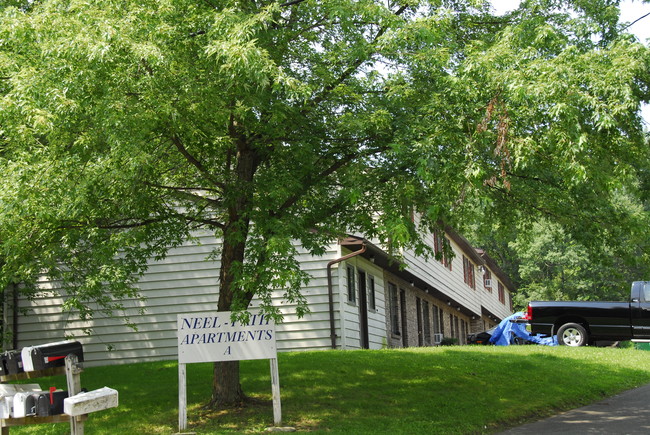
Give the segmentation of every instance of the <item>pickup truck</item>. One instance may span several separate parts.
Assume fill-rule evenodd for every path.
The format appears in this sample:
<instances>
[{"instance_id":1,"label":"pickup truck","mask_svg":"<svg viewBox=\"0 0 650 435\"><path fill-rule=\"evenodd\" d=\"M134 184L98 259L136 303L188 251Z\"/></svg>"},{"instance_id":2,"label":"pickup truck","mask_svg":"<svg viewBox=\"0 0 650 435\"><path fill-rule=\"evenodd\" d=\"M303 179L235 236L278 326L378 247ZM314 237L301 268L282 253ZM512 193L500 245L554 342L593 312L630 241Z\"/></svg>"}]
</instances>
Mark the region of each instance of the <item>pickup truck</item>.
<instances>
[{"instance_id":1,"label":"pickup truck","mask_svg":"<svg viewBox=\"0 0 650 435\"><path fill-rule=\"evenodd\" d=\"M630 299L626 302L562 302L534 301L529 303L526 314L519 320L529 324L531 333L551 336L557 335L558 344L570 346L584 346L598 340L617 341L650 341L650 281L639 281L632 284Z\"/></svg>"}]
</instances>

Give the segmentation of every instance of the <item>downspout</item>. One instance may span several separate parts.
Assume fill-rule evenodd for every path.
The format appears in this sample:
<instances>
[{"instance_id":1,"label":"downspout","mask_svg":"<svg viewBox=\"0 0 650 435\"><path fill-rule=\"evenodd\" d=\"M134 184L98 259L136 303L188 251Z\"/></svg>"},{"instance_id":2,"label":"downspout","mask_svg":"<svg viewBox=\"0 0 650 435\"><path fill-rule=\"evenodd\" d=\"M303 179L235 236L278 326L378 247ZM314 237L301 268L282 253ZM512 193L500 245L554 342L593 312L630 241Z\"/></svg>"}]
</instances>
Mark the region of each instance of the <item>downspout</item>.
<instances>
[{"instance_id":1,"label":"downspout","mask_svg":"<svg viewBox=\"0 0 650 435\"><path fill-rule=\"evenodd\" d=\"M2 351L6 351L6 337L8 317L8 310L9 288L8 284L3 293L2 320L1 332L0 332L2 339L1 347Z\"/></svg>"},{"instance_id":2,"label":"downspout","mask_svg":"<svg viewBox=\"0 0 650 435\"><path fill-rule=\"evenodd\" d=\"M362 241L362 245L360 249L349 254L334 260L330 261L327 265L327 280L328 290L329 306L330 328L331 345L332 349L336 349L336 334L335 330L334 309L333 290L331 269L333 265L341 262L346 260L350 258L361 254L366 251L366 245Z\"/></svg>"},{"instance_id":3,"label":"downspout","mask_svg":"<svg viewBox=\"0 0 650 435\"><path fill-rule=\"evenodd\" d=\"M13 317L12 339L13 349L18 349L18 306L19 302L18 293L18 287L14 282L12 285L13 300L13 304L12 311Z\"/></svg>"}]
</instances>

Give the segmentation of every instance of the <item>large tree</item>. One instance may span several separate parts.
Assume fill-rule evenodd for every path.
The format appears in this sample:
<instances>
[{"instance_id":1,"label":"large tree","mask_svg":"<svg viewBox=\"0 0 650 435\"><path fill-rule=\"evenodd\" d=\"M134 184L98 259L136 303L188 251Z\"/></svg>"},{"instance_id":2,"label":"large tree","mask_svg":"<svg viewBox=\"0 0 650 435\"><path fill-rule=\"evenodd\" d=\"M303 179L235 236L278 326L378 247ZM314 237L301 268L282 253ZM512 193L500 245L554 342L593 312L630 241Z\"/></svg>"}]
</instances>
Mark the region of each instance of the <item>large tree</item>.
<instances>
[{"instance_id":1,"label":"large tree","mask_svg":"<svg viewBox=\"0 0 650 435\"><path fill-rule=\"evenodd\" d=\"M328 242L352 230L394 246L419 245L419 235L442 221L453 224L481 213L491 219L508 219L515 210L551 216L569 227L582 221L590 230L608 237L627 216L614 215L607 188L634 184L639 159L647 157L638 111L640 102L647 100L648 51L619 30L616 1L525 1L516 13L495 18L481 1L266 0L35 0L0 6L0 243L5 260L1 277L24 283L26 292L43 272L62 283L68 308L92 318L91 302L111 313L125 296L134 296L133 284L151 257L160 257L199 228L213 232L223 243L214 255L220 262L218 310L244 312L254 296L268 314L279 315L270 298L272 289L285 288L285 297L306 311L300 289L306 278L294 259L294 240L317 255ZM237 363L215 363L212 405L242 401ZM412 210L422 212L421 228L413 227Z\"/></svg>"}]
</instances>

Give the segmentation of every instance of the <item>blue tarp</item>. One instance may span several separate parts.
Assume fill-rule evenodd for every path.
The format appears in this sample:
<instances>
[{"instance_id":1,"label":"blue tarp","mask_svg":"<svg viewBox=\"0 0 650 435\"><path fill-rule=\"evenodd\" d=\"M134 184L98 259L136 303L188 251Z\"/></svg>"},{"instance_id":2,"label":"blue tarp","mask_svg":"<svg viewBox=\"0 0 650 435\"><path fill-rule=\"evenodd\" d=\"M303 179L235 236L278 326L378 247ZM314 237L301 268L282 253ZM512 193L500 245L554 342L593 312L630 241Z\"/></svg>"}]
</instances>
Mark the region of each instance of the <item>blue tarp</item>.
<instances>
[{"instance_id":1,"label":"blue tarp","mask_svg":"<svg viewBox=\"0 0 650 435\"><path fill-rule=\"evenodd\" d=\"M501 321L499 325L495 328L489 341L494 344L504 346L514 344L515 337L518 337L540 345L548 345L553 346L558 345L556 336L548 337L542 337L535 335L531 335L526 329L525 324L511 322L510 320L523 317L524 313L522 312L518 312Z\"/></svg>"}]
</instances>

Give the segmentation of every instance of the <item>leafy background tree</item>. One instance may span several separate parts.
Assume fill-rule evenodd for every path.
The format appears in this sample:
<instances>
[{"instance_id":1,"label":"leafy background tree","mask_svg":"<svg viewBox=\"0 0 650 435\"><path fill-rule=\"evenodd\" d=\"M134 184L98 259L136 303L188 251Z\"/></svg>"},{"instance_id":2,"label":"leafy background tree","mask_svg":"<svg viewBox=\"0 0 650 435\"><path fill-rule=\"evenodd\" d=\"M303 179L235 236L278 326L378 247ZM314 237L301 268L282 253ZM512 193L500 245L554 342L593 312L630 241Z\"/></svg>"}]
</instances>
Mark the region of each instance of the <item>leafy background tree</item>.
<instances>
[{"instance_id":1,"label":"leafy background tree","mask_svg":"<svg viewBox=\"0 0 650 435\"><path fill-rule=\"evenodd\" d=\"M490 253L499 258L498 262L518 286L513 298L514 310L523 310L530 300L628 300L631 281L647 279L648 273L647 249L645 240L637 240L627 239L621 242L621 246L612 247L603 241L598 247L582 244L556 224L547 220L532 223L529 227L503 233L507 236L476 235L476 243L482 243Z\"/></svg>"},{"instance_id":2,"label":"leafy background tree","mask_svg":"<svg viewBox=\"0 0 650 435\"><path fill-rule=\"evenodd\" d=\"M138 296L133 286L149 258L159 258L198 230L209 231L224 242L212 256L220 261L218 311L237 311L243 319L254 296L268 315L281 316L271 302L271 290L281 288L302 314L307 311L300 289L307 278L294 259L296 241L317 256L330 241L351 231L395 247L413 247L426 254L420 235L445 222L462 230L473 222L497 224L508 231L543 217L583 243L602 239L614 251L630 232L645 233L636 216L617 202L617 191L638 198L638 178L648 159L638 111L640 102L648 100L648 50L620 31L615 1L527 1L510 16L492 17L487 3L475 1L328 1L94 0L43 0L0 6L0 168L0 239L4 261L1 284L18 279L28 293L42 273L62 283L65 308L91 319L97 308L108 314L120 309L120 299ZM215 363L212 406L243 400L236 363ZM417 229L410 218L413 209L424 215Z\"/></svg>"}]
</instances>

